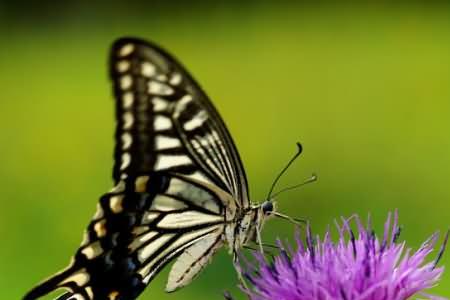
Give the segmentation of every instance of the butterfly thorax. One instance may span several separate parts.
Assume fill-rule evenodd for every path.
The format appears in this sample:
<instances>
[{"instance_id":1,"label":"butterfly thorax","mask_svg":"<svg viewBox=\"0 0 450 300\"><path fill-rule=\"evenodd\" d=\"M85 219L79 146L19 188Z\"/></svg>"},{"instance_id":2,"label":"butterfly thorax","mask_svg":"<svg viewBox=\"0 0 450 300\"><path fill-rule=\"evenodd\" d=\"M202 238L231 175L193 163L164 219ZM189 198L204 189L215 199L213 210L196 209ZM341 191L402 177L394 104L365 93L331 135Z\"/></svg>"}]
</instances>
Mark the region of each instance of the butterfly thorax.
<instances>
[{"instance_id":1,"label":"butterfly thorax","mask_svg":"<svg viewBox=\"0 0 450 300\"><path fill-rule=\"evenodd\" d=\"M238 252L242 247L246 245L250 242L255 242L257 235L257 230L261 231L265 218L264 210L263 212L261 205L255 205L247 209L238 212L233 222L227 223L225 230L225 239L228 245L231 252Z\"/></svg>"}]
</instances>

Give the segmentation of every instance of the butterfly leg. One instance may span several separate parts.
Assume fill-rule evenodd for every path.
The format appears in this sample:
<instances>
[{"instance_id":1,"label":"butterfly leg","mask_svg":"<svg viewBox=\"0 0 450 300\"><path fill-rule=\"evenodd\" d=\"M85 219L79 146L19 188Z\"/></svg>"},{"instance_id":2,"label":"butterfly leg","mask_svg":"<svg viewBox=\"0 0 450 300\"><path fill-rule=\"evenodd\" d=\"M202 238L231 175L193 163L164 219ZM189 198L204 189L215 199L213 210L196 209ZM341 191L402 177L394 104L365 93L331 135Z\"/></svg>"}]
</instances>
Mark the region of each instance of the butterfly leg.
<instances>
[{"instance_id":1,"label":"butterfly leg","mask_svg":"<svg viewBox=\"0 0 450 300\"><path fill-rule=\"evenodd\" d=\"M274 258L275 254L273 251L276 246L265 244L262 245L265 247L271 248L269 249L264 249L264 254L270 256L272 258ZM255 251L259 252L260 250L258 248L246 245L242 247L248 250ZM278 247L277 249L279 249Z\"/></svg>"},{"instance_id":2,"label":"butterfly leg","mask_svg":"<svg viewBox=\"0 0 450 300\"><path fill-rule=\"evenodd\" d=\"M270 214L282 219L286 220L292 223L293 224L301 227L308 223L308 220L306 219L298 218L294 218L290 216L277 212L271 212Z\"/></svg>"},{"instance_id":3,"label":"butterfly leg","mask_svg":"<svg viewBox=\"0 0 450 300\"><path fill-rule=\"evenodd\" d=\"M259 246L259 250L263 256L264 254L264 250L261 235L260 226L256 226L255 228L256 232L256 236L258 245Z\"/></svg>"},{"instance_id":4,"label":"butterfly leg","mask_svg":"<svg viewBox=\"0 0 450 300\"><path fill-rule=\"evenodd\" d=\"M235 269L237 273L238 279L242 286L244 290L249 290L249 289L246 282L244 278L244 274L239 260L239 256L237 252L233 252L233 264Z\"/></svg>"},{"instance_id":5,"label":"butterfly leg","mask_svg":"<svg viewBox=\"0 0 450 300\"><path fill-rule=\"evenodd\" d=\"M262 246L265 247L273 249L280 250L280 247L279 246L267 243L262 243Z\"/></svg>"}]
</instances>

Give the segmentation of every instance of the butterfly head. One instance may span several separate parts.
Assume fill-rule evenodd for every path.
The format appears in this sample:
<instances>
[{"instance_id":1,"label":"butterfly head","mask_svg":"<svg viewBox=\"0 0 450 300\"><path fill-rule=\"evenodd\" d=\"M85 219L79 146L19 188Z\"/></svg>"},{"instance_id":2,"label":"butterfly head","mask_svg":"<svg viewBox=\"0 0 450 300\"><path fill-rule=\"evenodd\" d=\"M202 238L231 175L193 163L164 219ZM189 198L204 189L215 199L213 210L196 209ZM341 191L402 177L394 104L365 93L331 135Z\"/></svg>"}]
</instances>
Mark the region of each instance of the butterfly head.
<instances>
[{"instance_id":1,"label":"butterfly head","mask_svg":"<svg viewBox=\"0 0 450 300\"><path fill-rule=\"evenodd\" d=\"M274 210L274 203L268 199L261 204L261 209L264 215L267 216L271 215Z\"/></svg>"}]
</instances>

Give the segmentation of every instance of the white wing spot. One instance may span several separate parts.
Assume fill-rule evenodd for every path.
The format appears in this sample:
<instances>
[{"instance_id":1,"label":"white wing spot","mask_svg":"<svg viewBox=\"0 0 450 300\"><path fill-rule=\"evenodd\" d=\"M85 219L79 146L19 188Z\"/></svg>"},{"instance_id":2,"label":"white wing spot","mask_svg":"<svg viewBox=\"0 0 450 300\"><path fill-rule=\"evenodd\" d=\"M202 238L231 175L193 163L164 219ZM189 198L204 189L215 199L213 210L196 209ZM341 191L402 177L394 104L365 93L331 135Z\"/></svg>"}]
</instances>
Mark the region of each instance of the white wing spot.
<instances>
[{"instance_id":1,"label":"white wing spot","mask_svg":"<svg viewBox=\"0 0 450 300\"><path fill-rule=\"evenodd\" d=\"M173 167L192 164L192 161L187 156L183 155L159 155L157 159L156 165L155 168L157 170L162 170Z\"/></svg>"},{"instance_id":2,"label":"white wing spot","mask_svg":"<svg viewBox=\"0 0 450 300\"><path fill-rule=\"evenodd\" d=\"M158 97L154 97L152 98L153 108L155 112L160 112L166 110L168 107L169 106L168 101L167 101L162 98Z\"/></svg>"},{"instance_id":3,"label":"white wing spot","mask_svg":"<svg viewBox=\"0 0 450 300\"><path fill-rule=\"evenodd\" d=\"M122 143L122 150L126 150L127 149L131 146L132 142L132 139L131 134L127 133L123 133L121 137Z\"/></svg>"},{"instance_id":4,"label":"white wing spot","mask_svg":"<svg viewBox=\"0 0 450 300\"><path fill-rule=\"evenodd\" d=\"M169 82L172 85L179 85L181 82L182 81L182 77L180 73L173 73L171 78Z\"/></svg>"},{"instance_id":5,"label":"white wing spot","mask_svg":"<svg viewBox=\"0 0 450 300\"><path fill-rule=\"evenodd\" d=\"M75 282L79 287L86 285L88 282L90 277L88 273L86 272L85 268L84 268L79 271L75 273L71 276L62 281L61 284L67 283L70 282ZM85 299L83 298L78 298L81 299Z\"/></svg>"},{"instance_id":6,"label":"white wing spot","mask_svg":"<svg viewBox=\"0 0 450 300\"><path fill-rule=\"evenodd\" d=\"M155 212L146 212L142 218L142 223L145 224L151 223L153 221L159 216L159 213Z\"/></svg>"},{"instance_id":7,"label":"white wing spot","mask_svg":"<svg viewBox=\"0 0 450 300\"><path fill-rule=\"evenodd\" d=\"M118 291L114 290L115 291L110 292L108 296L109 299L107 300L117 300L120 294Z\"/></svg>"},{"instance_id":8,"label":"white wing spot","mask_svg":"<svg viewBox=\"0 0 450 300\"><path fill-rule=\"evenodd\" d=\"M185 95L179 100L175 110L174 115L175 117L179 117L179 116L185 109L188 103L192 101L193 99L194 98L190 95L189 94Z\"/></svg>"},{"instance_id":9,"label":"white wing spot","mask_svg":"<svg viewBox=\"0 0 450 300\"><path fill-rule=\"evenodd\" d=\"M141 66L141 72L142 76L147 77L151 77L155 75L157 71L156 66L153 64L149 62L143 62Z\"/></svg>"},{"instance_id":10,"label":"white wing spot","mask_svg":"<svg viewBox=\"0 0 450 300\"><path fill-rule=\"evenodd\" d=\"M110 208L113 213L120 213L123 209L122 203L123 199L123 195L120 196L118 195L114 196L113 195L110 199L110 203L109 204Z\"/></svg>"},{"instance_id":11,"label":"white wing spot","mask_svg":"<svg viewBox=\"0 0 450 300\"><path fill-rule=\"evenodd\" d=\"M107 232L105 225L106 224L106 220L103 220L96 222L94 226L94 230L99 238L106 236Z\"/></svg>"},{"instance_id":12,"label":"white wing spot","mask_svg":"<svg viewBox=\"0 0 450 300\"><path fill-rule=\"evenodd\" d=\"M201 110L191 119L184 124L183 126L185 130L190 131L195 129L201 126L208 118L206 111L202 110Z\"/></svg>"},{"instance_id":13,"label":"white wing spot","mask_svg":"<svg viewBox=\"0 0 450 300\"><path fill-rule=\"evenodd\" d=\"M170 119L168 117L161 115L157 115L154 120L154 127L156 131L160 131L169 129L172 127L172 123Z\"/></svg>"},{"instance_id":14,"label":"white wing spot","mask_svg":"<svg viewBox=\"0 0 450 300\"><path fill-rule=\"evenodd\" d=\"M187 94L188 95L184 95L179 101L179 105L184 106L185 106L194 99L193 98L191 95Z\"/></svg>"},{"instance_id":15,"label":"white wing spot","mask_svg":"<svg viewBox=\"0 0 450 300\"><path fill-rule=\"evenodd\" d=\"M182 228L199 225L211 223L216 223L223 222L223 216L212 215L203 213L196 211L186 211L188 212L176 213L172 213L165 216L158 224L158 228L164 228L171 229Z\"/></svg>"},{"instance_id":16,"label":"white wing spot","mask_svg":"<svg viewBox=\"0 0 450 300\"><path fill-rule=\"evenodd\" d=\"M203 137L199 138L200 142L201 145L205 147L209 147L212 143L213 146L215 144L210 142L215 140L213 139L211 134L209 133L207 134Z\"/></svg>"},{"instance_id":17,"label":"white wing spot","mask_svg":"<svg viewBox=\"0 0 450 300\"><path fill-rule=\"evenodd\" d=\"M134 51L134 47L135 48L133 44L127 44L123 46L119 51L119 56L126 56L130 54Z\"/></svg>"},{"instance_id":18,"label":"white wing spot","mask_svg":"<svg viewBox=\"0 0 450 300\"><path fill-rule=\"evenodd\" d=\"M89 286L85 288L86 292L90 298L91 299L95 298L94 297L94 294L92 289L93 288ZM68 299L70 300L70 298Z\"/></svg>"},{"instance_id":19,"label":"white wing spot","mask_svg":"<svg viewBox=\"0 0 450 300\"><path fill-rule=\"evenodd\" d=\"M156 149L158 150L162 150L180 147L181 145L180 139L176 138L159 135L157 135L155 139Z\"/></svg>"},{"instance_id":20,"label":"white wing spot","mask_svg":"<svg viewBox=\"0 0 450 300\"><path fill-rule=\"evenodd\" d=\"M120 86L122 90L125 90L130 88L132 84L132 79L131 75L125 75L120 78Z\"/></svg>"},{"instance_id":21,"label":"white wing spot","mask_svg":"<svg viewBox=\"0 0 450 300\"><path fill-rule=\"evenodd\" d=\"M123 115L123 129L126 130L130 129L133 123L134 122L132 113L130 112L125 112Z\"/></svg>"},{"instance_id":22,"label":"white wing spot","mask_svg":"<svg viewBox=\"0 0 450 300\"><path fill-rule=\"evenodd\" d=\"M154 81L150 81L148 84L148 92L152 94L161 95L170 95L174 93L174 90L169 86L163 83L158 82Z\"/></svg>"},{"instance_id":23,"label":"white wing spot","mask_svg":"<svg viewBox=\"0 0 450 300\"><path fill-rule=\"evenodd\" d=\"M87 258L88 259L92 259L96 257L102 253L103 251L99 241L97 241L86 247L82 250L81 251Z\"/></svg>"},{"instance_id":24,"label":"white wing spot","mask_svg":"<svg viewBox=\"0 0 450 300\"><path fill-rule=\"evenodd\" d=\"M130 62L125 60L120 60L122 61L117 62L116 68L118 69L116 70L122 73L126 71L130 68Z\"/></svg>"},{"instance_id":25,"label":"white wing spot","mask_svg":"<svg viewBox=\"0 0 450 300\"><path fill-rule=\"evenodd\" d=\"M134 97L132 92L126 92L128 93L124 93L122 97L122 105L124 109L129 109L132 105L134 101Z\"/></svg>"},{"instance_id":26,"label":"white wing spot","mask_svg":"<svg viewBox=\"0 0 450 300\"><path fill-rule=\"evenodd\" d=\"M174 198L164 195L160 195L156 196L152 203L150 210L163 211L169 211L180 210L188 207L187 206L187 205L181 201L178 200Z\"/></svg>"},{"instance_id":27,"label":"white wing spot","mask_svg":"<svg viewBox=\"0 0 450 300\"><path fill-rule=\"evenodd\" d=\"M130 164L131 158L130 154L128 153L123 153L121 159L121 164L120 169L123 170Z\"/></svg>"}]
</instances>

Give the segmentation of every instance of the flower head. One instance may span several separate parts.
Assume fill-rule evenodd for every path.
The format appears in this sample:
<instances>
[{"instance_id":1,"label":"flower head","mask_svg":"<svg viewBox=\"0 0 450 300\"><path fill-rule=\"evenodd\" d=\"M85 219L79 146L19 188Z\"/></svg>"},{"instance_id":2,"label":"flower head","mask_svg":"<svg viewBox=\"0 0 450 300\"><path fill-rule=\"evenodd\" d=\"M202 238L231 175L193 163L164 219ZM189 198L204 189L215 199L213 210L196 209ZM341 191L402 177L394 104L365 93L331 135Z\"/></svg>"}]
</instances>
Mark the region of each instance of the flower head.
<instances>
[{"instance_id":1,"label":"flower head","mask_svg":"<svg viewBox=\"0 0 450 300\"><path fill-rule=\"evenodd\" d=\"M321 299L398 300L403 300L419 293L429 299L444 299L424 294L423 291L435 285L443 272L444 267L437 267L437 263L442 254L448 237L448 233L436 260L429 262L425 261L428 255L432 252L438 238L438 234L433 234L415 253L402 242L398 241L400 230L398 223L397 212L393 218L389 215L384 227L384 233L381 238L377 237L371 227L369 218L368 225L364 226L357 215L340 223L336 222L340 240L333 243L329 229L322 239L313 236L308 225L305 241L297 238L297 250L287 249L279 242L280 254L274 258L273 262L269 262L262 255L256 254L258 267L248 262L246 277L253 287L244 290L251 300L317 300ZM356 225L357 231L357 236L352 232L351 225Z\"/></svg>"}]
</instances>

